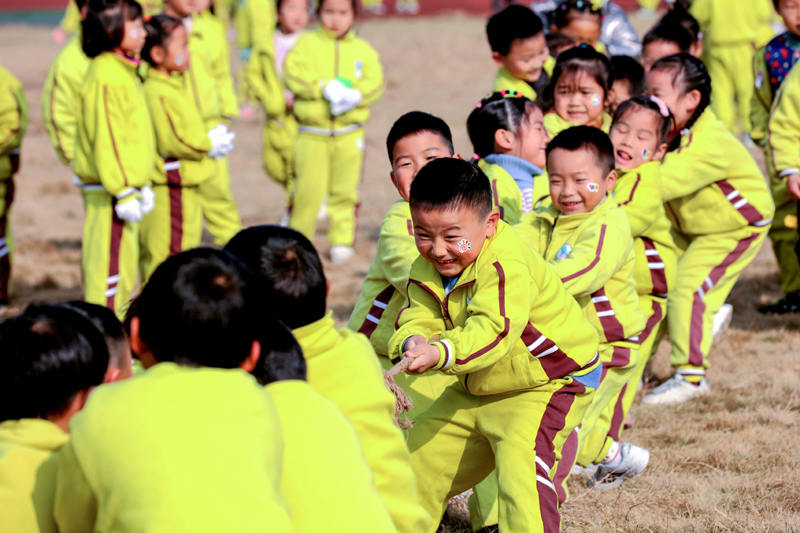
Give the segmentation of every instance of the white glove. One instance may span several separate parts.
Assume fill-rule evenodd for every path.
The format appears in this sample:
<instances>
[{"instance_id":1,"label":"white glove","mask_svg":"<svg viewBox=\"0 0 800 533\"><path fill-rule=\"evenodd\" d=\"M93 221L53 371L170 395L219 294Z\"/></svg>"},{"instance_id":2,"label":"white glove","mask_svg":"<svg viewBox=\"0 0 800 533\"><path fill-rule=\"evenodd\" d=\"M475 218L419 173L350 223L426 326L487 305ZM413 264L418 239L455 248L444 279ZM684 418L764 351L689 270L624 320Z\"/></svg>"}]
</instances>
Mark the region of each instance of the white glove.
<instances>
[{"instance_id":1,"label":"white glove","mask_svg":"<svg viewBox=\"0 0 800 533\"><path fill-rule=\"evenodd\" d=\"M345 89L346 92L343 95L341 100L335 103L331 102L331 111L332 115L337 116L345 113L355 108L360 102L362 98L361 92L356 89Z\"/></svg>"},{"instance_id":2,"label":"white glove","mask_svg":"<svg viewBox=\"0 0 800 533\"><path fill-rule=\"evenodd\" d=\"M233 148L233 140L235 137L235 133L229 131L226 125L219 124L215 128L208 132L208 136L212 143L212 149L208 152L208 156L218 159L228 154Z\"/></svg>"},{"instance_id":3,"label":"white glove","mask_svg":"<svg viewBox=\"0 0 800 533\"><path fill-rule=\"evenodd\" d=\"M155 205L155 194L150 186L144 186L141 190L141 209L143 214L148 214L154 209Z\"/></svg>"},{"instance_id":4,"label":"white glove","mask_svg":"<svg viewBox=\"0 0 800 533\"><path fill-rule=\"evenodd\" d=\"M121 220L129 222L139 222L143 219L142 200L135 198L115 205L115 211L117 215Z\"/></svg>"},{"instance_id":5,"label":"white glove","mask_svg":"<svg viewBox=\"0 0 800 533\"><path fill-rule=\"evenodd\" d=\"M340 81L337 78L327 83L324 88L322 94L325 99L329 101L332 105L337 104L344 98L346 93L349 89Z\"/></svg>"}]
</instances>

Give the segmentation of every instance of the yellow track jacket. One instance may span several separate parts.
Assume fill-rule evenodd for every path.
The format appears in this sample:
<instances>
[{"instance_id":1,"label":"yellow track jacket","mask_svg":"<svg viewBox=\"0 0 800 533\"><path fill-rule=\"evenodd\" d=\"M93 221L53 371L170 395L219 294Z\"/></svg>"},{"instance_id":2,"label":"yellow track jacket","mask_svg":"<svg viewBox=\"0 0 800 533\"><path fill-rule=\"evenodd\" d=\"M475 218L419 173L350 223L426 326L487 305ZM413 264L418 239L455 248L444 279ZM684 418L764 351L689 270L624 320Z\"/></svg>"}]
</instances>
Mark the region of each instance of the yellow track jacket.
<instances>
[{"instance_id":1,"label":"yellow track jacket","mask_svg":"<svg viewBox=\"0 0 800 533\"><path fill-rule=\"evenodd\" d=\"M70 442L61 449L55 505L55 514L60 533L96 531L133 532L159 532L184 531L216 533L223 531L250 532L290 532L292 528L285 501L279 489L284 452L281 426L270 394L251 377L239 369L193 368L162 362L130 380L95 388L84 409L70 422Z\"/></svg>"},{"instance_id":2,"label":"yellow track jacket","mask_svg":"<svg viewBox=\"0 0 800 533\"><path fill-rule=\"evenodd\" d=\"M157 152L162 159L178 160L180 164L180 183L172 185L195 186L213 177L216 172L216 162L206 155L212 145L198 111L193 102L186 98L183 76L177 75L168 76L150 68L144 84L144 91L155 130ZM158 160L151 180L158 184L167 184L168 180L163 161Z\"/></svg>"},{"instance_id":3,"label":"yellow track jacket","mask_svg":"<svg viewBox=\"0 0 800 533\"><path fill-rule=\"evenodd\" d=\"M85 76L90 64L90 59L83 53L80 35L72 38L55 59L49 71L42 90L42 118L51 142L60 160L65 164L71 163L74 157L77 129L78 112L80 93Z\"/></svg>"},{"instance_id":4,"label":"yellow track jacket","mask_svg":"<svg viewBox=\"0 0 800 533\"><path fill-rule=\"evenodd\" d=\"M491 183L493 199L494 204L493 209L499 211L502 220L511 225L518 223L522 215L522 196L519 188L512 176L505 170L500 165L487 163L485 160L481 159L478 163L479 168L484 171Z\"/></svg>"},{"instance_id":5,"label":"yellow track jacket","mask_svg":"<svg viewBox=\"0 0 800 533\"><path fill-rule=\"evenodd\" d=\"M726 0L693 0L689 11L697 20L703 32L703 40L709 46L751 43L759 46L764 44L772 38L771 22L773 11L772 3L767 0L756 0L749 2L741 2Z\"/></svg>"},{"instance_id":6,"label":"yellow track jacket","mask_svg":"<svg viewBox=\"0 0 800 533\"><path fill-rule=\"evenodd\" d=\"M800 174L800 119L800 69L793 68L782 85L778 93L769 122L767 156L775 172L775 177L782 178L790 174Z\"/></svg>"},{"instance_id":7,"label":"yellow track jacket","mask_svg":"<svg viewBox=\"0 0 800 533\"><path fill-rule=\"evenodd\" d=\"M214 83L218 96L221 116L228 118L236 117L240 114L231 70L230 51L227 39L224 23L209 11L209 9L193 17L192 39L196 42L191 53L195 54L199 53L203 56L192 55L192 67L197 60L202 60L206 65Z\"/></svg>"},{"instance_id":8,"label":"yellow track jacket","mask_svg":"<svg viewBox=\"0 0 800 533\"><path fill-rule=\"evenodd\" d=\"M784 32L773 39L765 46L758 49L755 53L753 60L753 78L755 82L753 96L751 100L751 111L750 118L752 125L750 133L752 140L763 146L767 138L772 105L784 79L788 77L800 54L800 37L794 35L789 32Z\"/></svg>"},{"instance_id":9,"label":"yellow track jacket","mask_svg":"<svg viewBox=\"0 0 800 533\"><path fill-rule=\"evenodd\" d=\"M348 323L349 328L367 336L377 354L386 357L389 353L389 341L394 333L396 319L406 300L408 279L412 264L419 254L415 244L413 225L408 201L400 199L394 203L384 218L380 230L376 253L368 274L363 283L359 297Z\"/></svg>"},{"instance_id":10,"label":"yellow track jacket","mask_svg":"<svg viewBox=\"0 0 800 533\"><path fill-rule=\"evenodd\" d=\"M265 388L272 396L280 421L284 440L284 450L281 489L290 513L293 529L297 533L314 533L330 531L396 532L392 520L375 487L373 475L364 458L357 433L336 405L322 396L306 382L293 380L271 383Z\"/></svg>"},{"instance_id":11,"label":"yellow track jacket","mask_svg":"<svg viewBox=\"0 0 800 533\"><path fill-rule=\"evenodd\" d=\"M560 117L555 111L544 115L544 126L550 138L552 139L561 132L569 128L578 125ZM610 131L612 121L612 117L607 113L603 113L603 123L600 129L606 133Z\"/></svg>"},{"instance_id":12,"label":"yellow track jacket","mask_svg":"<svg viewBox=\"0 0 800 533\"><path fill-rule=\"evenodd\" d=\"M318 392L338 406L353 425L360 438L365 458L375 476L375 485L399 533L425 531L430 523L430 518L416 499L416 480L410 465L410 458L403 434L394 424L393 416L396 399L386 388L379 362L369 343L363 336L346 329L336 329L330 311L323 319L293 330L293 334L302 348L307 364L308 383Z\"/></svg>"},{"instance_id":13,"label":"yellow track jacket","mask_svg":"<svg viewBox=\"0 0 800 533\"><path fill-rule=\"evenodd\" d=\"M353 29L339 40L328 30L320 26L314 30L306 32L287 55L284 65L284 81L287 87L296 97L293 112L300 125L328 131L366 123L370 115L369 106L378 101L384 90L383 70L378 54L370 44L357 36ZM356 108L338 116L331 115L330 103L321 96L325 85L337 77L346 79L362 93L362 99Z\"/></svg>"},{"instance_id":14,"label":"yellow track jacket","mask_svg":"<svg viewBox=\"0 0 800 533\"><path fill-rule=\"evenodd\" d=\"M79 108L78 133L73 170L84 184L101 184L109 194L119 197L149 184L155 162L155 137L141 82L137 74L137 65L111 52L105 52L92 60L81 91L81 100Z\"/></svg>"},{"instance_id":15,"label":"yellow track jacket","mask_svg":"<svg viewBox=\"0 0 800 533\"><path fill-rule=\"evenodd\" d=\"M764 227L770 225L774 212L774 203L760 169L746 148L716 117L710 108L704 111L690 130L683 130L679 149L668 153L661 168L664 201L668 203L668 211L676 231L685 235L703 235L728 232L748 226Z\"/></svg>"},{"instance_id":16,"label":"yellow track jacket","mask_svg":"<svg viewBox=\"0 0 800 533\"><path fill-rule=\"evenodd\" d=\"M219 124L223 115L222 112L221 99L216 80L212 73L209 47L213 45L213 41L208 32L204 32L202 24L197 29L197 24L193 23L191 33L189 37L189 47L191 54L190 66L184 75L185 90L187 95L194 103L205 125L206 132L211 130Z\"/></svg>"},{"instance_id":17,"label":"yellow track jacket","mask_svg":"<svg viewBox=\"0 0 800 533\"><path fill-rule=\"evenodd\" d=\"M275 56L274 43L272 39L261 39L254 49L245 68L245 76L251 92L262 105L268 120L275 120L283 122L291 117L291 111L287 109L286 100L284 95L285 87L275 68Z\"/></svg>"},{"instance_id":18,"label":"yellow track jacket","mask_svg":"<svg viewBox=\"0 0 800 533\"><path fill-rule=\"evenodd\" d=\"M527 81L514 77L505 67L501 67L497 72L493 86L493 92L499 92L505 90L513 90L522 94L531 101L535 101L538 95ZM543 66L543 71L551 77L556 61L554 57L548 57Z\"/></svg>"},{"instance_id":19,"label":"yellow track jacket","mask_svg":"<svg viewBox=\"0 0 800 533\"><path fill-rule=\"evenodd\" d=\"M636 259L634 269L634 277L638 294L665 297L676 282L678 253L671 231L671 224L665 212L660 173L661 162L651 161L631 170L617 170L618 178L613 191L613 198L626 213L634 240L634 250Z\"/></svg>"},{"instance_id":20,"label":"yellow track jacket","mask_svg":"<svg viewBox=\"0 0 800 533\"><path fill-rule=\"evenodd\" d=\"M553 205L527 214L515 229L533 249L540 252L552 267L568 293L576 299L587 319L600 334L600 343L624 341L635 342L647 323L640 309L634 276L635 257L630 226L626 214L611 197L607 198L591 212L564 216Z\"/></svg>"},{"instance_id":21,"label":"yellow track jacket","mask_svg":"<svg viewBox=\"0 0 800 533\"><path fill-rule=\"evenodd\" d=\"M256 46L261 39L270 40L277 25L276 4L273 0L242 0L236 12L234 24L236 31L236 45L239 49L250 50Z\"/></svg>"},{"instance_id":22,"label":"yellow track jacket","mask_svg":"<svg viewBox=\"0 0 800 533\"><path fill-rule=\"evenodd\" d=\"M0 180L8 179L19 169L19 154L20 146L28 125L28 108L27 103L22 85L18 79L6 69L0 66Z\"/></svg>"},{"instance_id":23,"label":"yellow track jacket","mask_svg":"<svg viewBox=\"0 0 800 533\"><path fill-rule=\"evenodd\" d=\"M53 504L55 492L58 461L57 451L68 439L68 435L59 427L51 422L41 419L19 419L0 422L0 518L4 531L20 533L58 533L53 514Z\"/></svg>"},{"instance_id":24,"label":"yellow track jacket","mask_svg":"<svg viewBox=\"0 0 800 533\"><path fill-rule=\"evenodd\" d=\"M440 361L433 369L457 376L466 389L475 396L534 389L554 379L589 374L597 367L597 332L582 318L580 308L539 254L530 249L508 224L500 221L494 236L486 240L478 258L462 272L454 289L446 296L442 278L434 266L422 257L415 259L408 284L408 305L398 317L398 329L390 342L390 356L401 356L403 343L412 335L421 335L428 339L438 334L442 340L431 343L440 349Z\"/></svg>"}]
</instances>

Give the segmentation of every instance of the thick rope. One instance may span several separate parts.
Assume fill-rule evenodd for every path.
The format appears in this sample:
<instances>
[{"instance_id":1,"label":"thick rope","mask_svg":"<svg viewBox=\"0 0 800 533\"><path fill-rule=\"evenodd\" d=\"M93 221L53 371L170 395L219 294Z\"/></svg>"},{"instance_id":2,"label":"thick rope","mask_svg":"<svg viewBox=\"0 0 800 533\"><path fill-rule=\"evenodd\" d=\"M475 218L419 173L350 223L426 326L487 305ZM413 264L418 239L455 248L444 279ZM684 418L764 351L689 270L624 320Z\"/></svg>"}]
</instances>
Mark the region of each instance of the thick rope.
<instances>
[{"instance_id":1,"label":"thick rope","mask_svg":"<svg viewBox=\"0 0 800 533\"><path fill-rule=\"evenodd\" d=\"M413 409L413 403L411 399L400 386L395 383L394 378L405 371L414 360L412 357L405 357L388 371L383 370L386 387L395 395L397 399L394 412L394 423L401 429L409 429L414 425L408 418L405 413Z\"/></svg>"}]
</instances>

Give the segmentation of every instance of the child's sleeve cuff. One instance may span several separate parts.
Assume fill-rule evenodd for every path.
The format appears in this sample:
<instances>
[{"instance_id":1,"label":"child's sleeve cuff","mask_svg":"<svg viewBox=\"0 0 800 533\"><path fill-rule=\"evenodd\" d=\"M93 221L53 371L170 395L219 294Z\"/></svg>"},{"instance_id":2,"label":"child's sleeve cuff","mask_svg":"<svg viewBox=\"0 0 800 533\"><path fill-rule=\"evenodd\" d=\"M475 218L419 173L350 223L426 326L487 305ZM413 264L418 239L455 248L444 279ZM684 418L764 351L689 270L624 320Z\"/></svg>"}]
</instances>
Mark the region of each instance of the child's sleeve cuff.
<instances>
[{"instance_id":1,"label":"child's sleeve cuff","mask_svg":"<svg viewBox=\"0 0 800 533\"><path fill-rule=\"evenodd\" d=\"M439 349L440 355L439 362L431 369L436 370L445 370L452 366L455 359L453 345L447 340L442 338L442 340L429 343L433 346L435 346Z\"/></svg>"},{"instance_id":2,"label":"child's sleeve cuff","mask_svg":"<svg viewBox=\"0 0 800 533\"><path fill-rule=\"evenodd\" d=\"M800 169L794 168L789 168L780 172L779 177L783 178L789 175L796 174L800 174Z\"/></svg>"}]
</instances>

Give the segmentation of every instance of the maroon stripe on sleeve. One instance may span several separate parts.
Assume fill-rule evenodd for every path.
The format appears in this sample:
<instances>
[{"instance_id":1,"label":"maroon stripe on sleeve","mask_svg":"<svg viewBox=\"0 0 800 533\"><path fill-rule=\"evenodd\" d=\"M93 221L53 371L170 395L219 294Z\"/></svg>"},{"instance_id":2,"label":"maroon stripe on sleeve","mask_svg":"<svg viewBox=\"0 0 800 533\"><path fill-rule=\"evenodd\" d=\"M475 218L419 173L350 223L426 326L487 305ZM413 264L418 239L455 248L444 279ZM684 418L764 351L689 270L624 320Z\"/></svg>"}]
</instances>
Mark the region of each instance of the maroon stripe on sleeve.
<instances>
[{"instance_id":1,"label":"maroon stripe on sleeve","mask_svg":"<svg viewBox=\"0 0 800 533\"><path fill-rule=\"evenodd\" d=\"M497 179L491 181L492 190L495 202L495 208L499 211L501 220L505 220L504 213L504 209L501 205L500 198L498 193L497 184Z\"/></svg>"},{"instance_id":2,"label":"maroon stripe on sleeve","mask_svg":"<svg viewBox=\"0 0 800 533\"><path fill-rule=\"evenodd\" d=\"M632 201L633 201L636 190L641 180L641 174L637 173L636 181L635 182L629 196L628 200L619 204L621 206L622 206L626 205Z\"/></svg>"},{"instance_id":3,"label":"maroon stripe on sleeve","mask_svg":"<svg viewBox=\"0 0 800 533\"><path fill-rule=\"evenodd\" d=\"M578 277L590 271L598 264L602 250L607 226L604 223L601 228L601 231L595 255L595 257L589 266L581 270L562 279L562 283L569 281Z\"/></svg>"},{"instance_id":4,"label":"maroon stripe on sleeve","mask_svg":"<svg viewBox=\"0 0 800 533\"><path fill-rule=\"evenodd\" d=\"M607 342L613 342L625 339L624 328L617 318L615 314L601 316L601 313L615 313L603 287L592 295L592 299L599 298L605 298L605 301L593 302L599 320L603 329L603 332Z\"/></svg>"},{"instance_id":5,"label":"maroon stripe on sleeve","mask_svg":"<svg viewBox=\"0 0 800 533\"><path fill-rule=\"evenodd\" d=\"M365 317L364 321L358 332L363 334L369 338L375 331L390 300L395 291L395 289L391 284L376 296L368 313L367 317L371 316L377 320L377 322L372 321ZM385 305L383 307L375 304L378 303Z\"/></svg>"},{"instance_id":6,"label":"maroon stripe on sleeve","mask_svg":"<svg viewBox=\"0 0 800 533\"><path fill-rule=\"evenodd\" d=\"M691 145L693 141L693 132L689 131L689 138L687 143L685 146L679 147L676 153L679 154L685 149L689 148Z\"/></svg>"},{"instance_id":7,"label":"maroon stripe on sleeve","mask_svg":"<svg viewBox=\"0 0 800 533\"><path fill-rule=\"evenodd\" d=\"M408 233L410 236L414 236L414 232L412 220L411 219L407 219L407 227Z\"/></svg>"},{"instance_id":8,"label":"maroon stripe on sleeve","mask_svg":"<svg viewBox=\"0 0 800 533\"><path fill-rule=\"evenodd\" d=\"M651 282L653 286L653 295L663 297L668 294L668 288L665 268L650 269ZM651 250L656 252L649 252L653 255L646 255L648 266L653 263L663 263L663 260L658 253L658 251L654 243L651 239L645 237L641 237L646 251Z\"/></svg>"},{"instance_id":9,"label":"maroon stripe on sleeve","mask_svg":"<svg viewBox=\"0 0 800 533\"><path fill-rule=\"evenodd\" d=\"M504 323L504 328L490 344L479 350L471 354L464 359L456 359L456 364L462 365L472 360L485 354L497 346L503 338L508 335L510 328L510 320L505 314L505 277L504 270L498 261L493 264L497 272L498 278L498 293L499 311Z\"/></svg>"},{"instance_id":10,"label":"maroon stripe on sleeve","mask_svg":"<svg viewBox=\"0 0 800 533\"><path fill-rule=\"evenodd\" d=\"M763 216L759 213L757 209L752 205L726 180L722 180L716 183L716 184L731 204L745 219L750 225L755 224L764 220Z\"/></svg>"},{"instance_id":11,"label":"maroon stripe on sleeve","mask_svg":"<svg viewBox=\"0 0 800 533\"><path fill-rule=\"evenodd\" d=\"M111 235L109 249L109 263L108 278L119 275L119 267L121 243L125 222L118 218L115 209L116 201L112 196L111 212L112 216L111 227ZM111 296L107 296L107 301L106 306L112 310L115 310L115 300L116 294L112 294ZM106 283L107 289L114 289L118 287L119 281L112 284Z\"/></svg>"}]
</instances>

